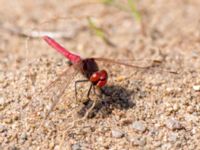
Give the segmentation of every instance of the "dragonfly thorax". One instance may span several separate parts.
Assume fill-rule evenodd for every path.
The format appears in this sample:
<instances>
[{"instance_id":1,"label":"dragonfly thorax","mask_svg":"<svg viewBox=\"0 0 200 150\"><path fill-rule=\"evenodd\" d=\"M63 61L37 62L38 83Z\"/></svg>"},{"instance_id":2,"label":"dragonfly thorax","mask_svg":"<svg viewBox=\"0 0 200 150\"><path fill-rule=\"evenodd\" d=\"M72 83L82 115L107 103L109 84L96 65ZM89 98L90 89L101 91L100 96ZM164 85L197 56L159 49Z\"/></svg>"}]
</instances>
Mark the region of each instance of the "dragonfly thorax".
<instances>
[{"instance_id":1,"label":"dragonfly thorax","mask_svg":"<svg viewBox=\"0 0 200 150\"><path fill-rule=\"evenodd\" d=\"M98 66L94 59L90 58L86 58L88 59L84 59L80 62L81 64L80 63L81 69L81 71L84 76L89 79L93 73L98 72L96 71L100 71L99 70Z\"/></svg>"},{"instance_id":2,"label":"dragonfly thorax","mask_svg":"<svg viewBox=\"0 0 200 150\"><path fill-rule=\"evenodd\" d=\"M106 71L104 70L99 71L95 72L91 75L89 80L95 85L99 87L103 87L107 82L108 75Z\"/></svg>"}]
</instances>

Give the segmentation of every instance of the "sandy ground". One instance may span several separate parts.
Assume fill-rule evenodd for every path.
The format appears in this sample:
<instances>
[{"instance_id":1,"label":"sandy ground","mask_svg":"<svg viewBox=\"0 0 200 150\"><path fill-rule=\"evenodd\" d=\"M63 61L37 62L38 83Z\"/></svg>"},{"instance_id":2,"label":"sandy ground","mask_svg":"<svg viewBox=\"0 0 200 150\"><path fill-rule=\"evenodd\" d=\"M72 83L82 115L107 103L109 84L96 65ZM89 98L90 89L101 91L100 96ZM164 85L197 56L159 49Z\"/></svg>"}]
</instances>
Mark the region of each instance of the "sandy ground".
<instances>
[{"instance_id":1,"label":"sandy ground","mask_svg":"<svg viewBox=\"0 0 200 150\"><path fill-rule=\"evenodd\" d=\"M142 17L142 22L136 21L131 13L99 2L82 0L64 1L43 0L27 1L0 0L1 7L0 12L0 88L0 149L16 150L21 149L71 149L75 150L84 149L110 149L114 150L125 149L200 149L199 141L200 137L200 70L199 72L200 62L199 56L200 52L200 2L196 0L146 0L138 1L137 5ZM78 101L75 100L74 89L74 80L83 79L81 75L75 76L72 68L68 70L69 66L66 59L52 49L40 38L31 38L27 39L27 35L34 35L34 31L48 31L54 34L59 33L57 40L70 50L84 57L103 57L113 59L123 59L125 63L144 65L157 61L150 69L140 69L99 62L100 67L107 70L109 74L108 85L103 89L107 93L100 96L92 94L91 101L87 102L86 93L90 84L81 84L79 88ZM92 18L96 25L104 30L106 37L112 44L106 42L96 35L89 26L88 17ZM49 109L55 97L55 93L66 89L48 118L44 120L45 114ZM61 80L48 89L42 90L65 70L67 70ZM89 109L94 100L97 104L85 120L83 117ZM127 6L124 1L119 1Z\"/></svg>"}]
</instances>

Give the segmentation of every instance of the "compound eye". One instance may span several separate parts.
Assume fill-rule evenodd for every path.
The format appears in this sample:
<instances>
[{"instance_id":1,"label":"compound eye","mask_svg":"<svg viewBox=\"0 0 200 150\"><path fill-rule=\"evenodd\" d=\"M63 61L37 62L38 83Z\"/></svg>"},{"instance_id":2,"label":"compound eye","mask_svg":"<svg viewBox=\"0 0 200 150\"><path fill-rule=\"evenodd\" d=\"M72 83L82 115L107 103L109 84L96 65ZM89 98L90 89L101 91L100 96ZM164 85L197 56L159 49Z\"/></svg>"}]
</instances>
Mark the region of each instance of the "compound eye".
<instances>
[{"instance_id":1,"label":"compound eye","mask_svg":"<svg viewBox=\"0 0 200 150\"><path fill-rule=\"evenodd\" d=\"M97 82L100 78L100 73L98 72L96 72L92 74L90 78L90 81L93 82Z\"/></svg>"},{"instance_id":2,"label":"compound eye","mask_svg":"<svg viewBox=\"0 0 200 150\"><path fill-rule=\"evenodd\" d=\"M105 86L106 82L107 84L107 80L108 76L106 71L105 70L101 70L99 73L100 78L99 79L98 83L97 84L98 87L102 87Z\"/></svg>"},{"instance_id":3,"label":"compound eye","mask_svg":"<svg viewBox=\"0 0 200 150\"><path fill-rule=\"evenodd\" d=\"M103 87L107 82L107 80L103 80L101 81L102 80L98 81L97 86L99 87Z\"/></svg>"},{"instance_id":4,"label":"compound eye","mask_svg":"<svg viewBox=\"0 0 200 150\"><path fill-rule=\"evenodd\" d=\"M107 80L107 78L108 76L106 71L104 70L102 70L99 72L100 76L100 80Z\"/></svg>"}]
</instances>

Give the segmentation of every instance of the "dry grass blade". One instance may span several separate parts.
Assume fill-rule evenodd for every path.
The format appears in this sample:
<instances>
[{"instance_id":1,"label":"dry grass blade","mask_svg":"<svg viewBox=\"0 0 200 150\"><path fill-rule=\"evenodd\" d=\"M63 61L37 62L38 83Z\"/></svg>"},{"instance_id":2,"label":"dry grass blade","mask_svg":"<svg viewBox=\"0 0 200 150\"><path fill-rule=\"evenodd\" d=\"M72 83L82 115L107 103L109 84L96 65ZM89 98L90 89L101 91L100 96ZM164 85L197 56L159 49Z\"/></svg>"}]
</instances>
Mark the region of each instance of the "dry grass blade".
<instances>
[{"instance_id":1,"label":"dry grass blade","mask_svg":"<svg viewBox=\"0 0 200 150\"><path fill-rule=\"evenodd\" d=\"M128 0L128 4L134 17L136 20L136 21L141 22L142 16L141 18L141 13L137 10L136 3L135 4L134 0Z\"/></svg>"},{"instance_id":2,"label":"dry grass blade","mask_svg":"<svg viewBox=\"0 0 200 150\"><path fill-rule=\"evenodd\" d=\"M112 42L111 42L106 34L106 33L102 28L98 27L97 26L93 20L91 19L93 18L88 17L87 19L89 26L90 30L93 31L96 36L100 38L107 44L110 46L115 47L116 45Z\"/></svg>"}]
</instances>

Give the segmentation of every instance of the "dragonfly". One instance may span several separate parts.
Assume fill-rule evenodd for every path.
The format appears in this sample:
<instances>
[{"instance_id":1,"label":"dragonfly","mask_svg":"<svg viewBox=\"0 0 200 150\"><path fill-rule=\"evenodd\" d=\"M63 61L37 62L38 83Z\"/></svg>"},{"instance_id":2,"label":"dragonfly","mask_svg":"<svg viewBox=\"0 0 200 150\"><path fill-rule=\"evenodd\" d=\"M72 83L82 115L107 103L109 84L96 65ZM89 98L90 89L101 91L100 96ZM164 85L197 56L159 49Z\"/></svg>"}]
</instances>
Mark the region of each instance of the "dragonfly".
<instances>
[{"instance_id":1,"label":"dragonfly","mask_svg":"<svg viewBox=\"0 0 200 150\"><path fill-rule=\"evenodd\" d=\"M42 92L46 90L48 90L47 91L53 87L58 86L57 89L58 91L53 90L55 91L49 92L53 95L52 100L52 104L50 108L47 112L45 116L46 119L59 101L61 96L63 95L66 89L77 73L81 73L85 78L84 80L79 80L75 81L75 97L77 101L77 92L78 94L77 88L77 84L81 83L82 82L90 82L90 86L87 93L87 98L90 99L91 90L96 88L101 89L107 84L108 80L108 72L104 69L100 69L98 62L104 62L121 65L128 67L146 69L151 67L153 65L144 66L140 66L127 63L120 61L110 59L106 58L90 57L92 58L83 58L80 56L72 52L65 48L51 37L45 35L45 36L42 37L46 43L58 52L62 54L65 58L67 58L70 63L70 67L63 71L54 81L50 82L50 83ZM95 106L95 102L94 102L90 109L90 110ZM37 107L37 103L36 106L34 107Z\"/></svg>"},{"instance_id":2,"label":"dragonfly","mask_svg":"<svg viewBox=\"0 0 200 150\"><path fill-rule=\"evenodd\" d=\"M127 63L121 60L115 60L108 58L99 57L83 58L77 54L74 53L65 48L55 40L49 36L44 35L46 36L42 36L42 38L47 44L65 57L70 63L70 67L66 68L62 73L58 75L56 79L52 81L41 91L34 97L33 96L33 100L31 103L31 107L29 107L29 111L31 108L34 113L30 114L35 114L44 109L44 107L48 107L48 108L43 116L44 121L48 117L55 107L58 104L72 80L74 80L74 79L78 73L82 74L85 78L81 80L77 80L76 79L74 89L76 102L78 93L77 86L79 83L88 82L90 83L89 90L88 88L87 95L87 99L90 100L90 95L93 88L94 94L98 95L95 93L95 89L100 89L100 94L103 94L104 90L103 89L107 84L109 80L109 76L107 68L105 67L107 69L101 69L100 65L98 64L112 64L121 65L126 67L142 69L148 69L152 67L153 65L152 63L148 63L148 65L140 66L142 65ZM92 110L93 109L95 105L95 101L94 101L88 111L88 112ZM50 107L49 105L49 101L47 105L44 100L50 101L51 101ZM47 99L44 95L46 94L48 98ZM38 99L39 96L39 101Z\"/></svg>"}]
</instances>

